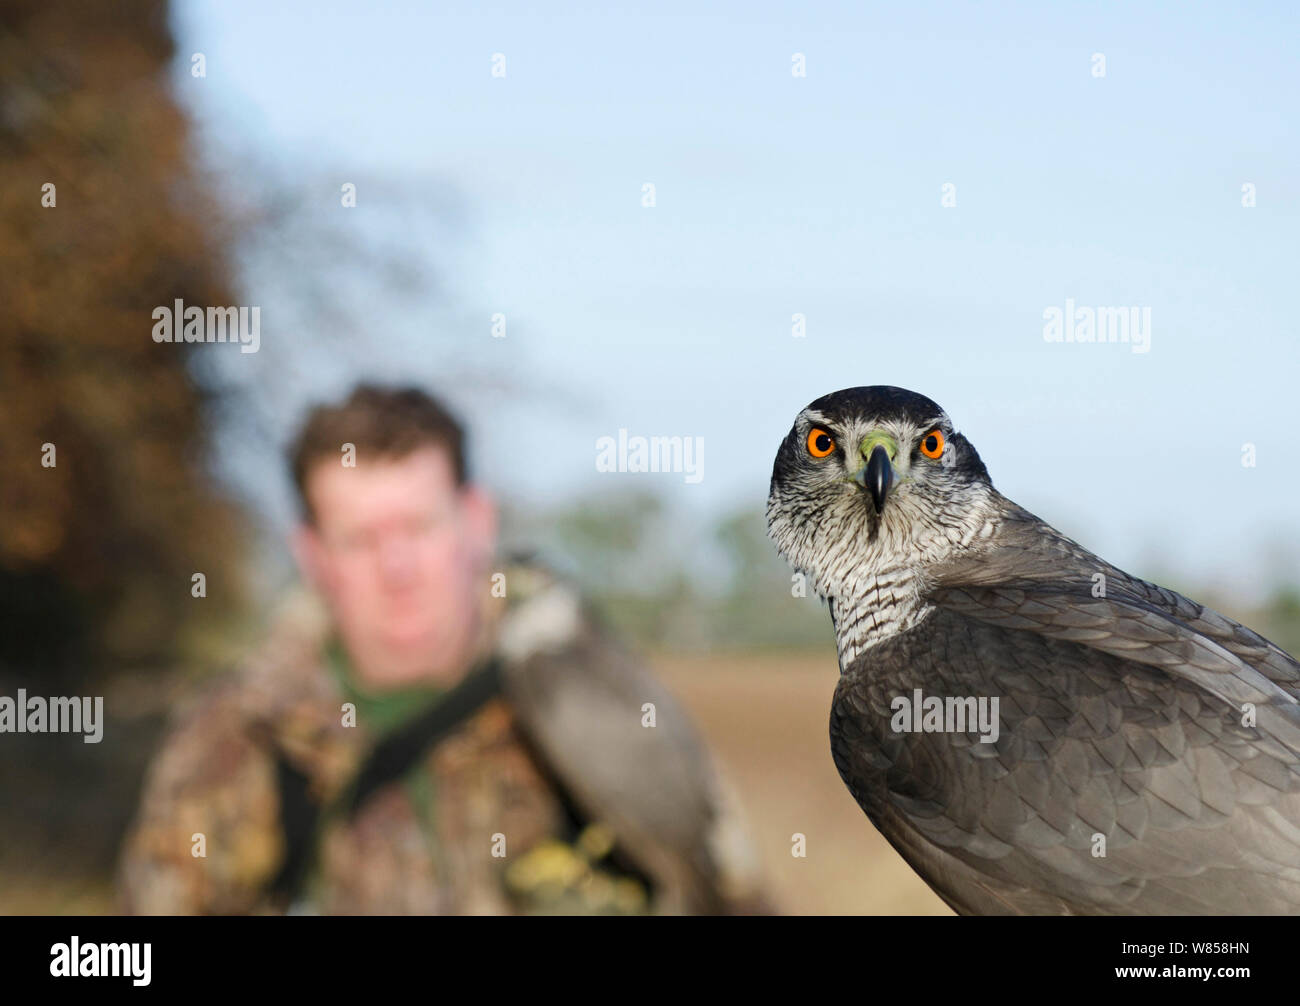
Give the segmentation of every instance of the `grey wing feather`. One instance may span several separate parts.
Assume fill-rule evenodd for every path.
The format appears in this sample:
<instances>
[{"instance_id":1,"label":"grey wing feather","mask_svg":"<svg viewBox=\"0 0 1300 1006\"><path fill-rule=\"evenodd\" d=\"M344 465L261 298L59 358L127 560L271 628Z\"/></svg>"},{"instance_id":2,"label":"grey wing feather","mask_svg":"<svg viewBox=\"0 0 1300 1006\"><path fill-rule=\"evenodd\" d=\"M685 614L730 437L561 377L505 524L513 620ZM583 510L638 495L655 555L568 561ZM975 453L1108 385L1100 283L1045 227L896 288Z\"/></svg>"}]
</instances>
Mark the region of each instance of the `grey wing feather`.
<instances>
[{"instance_id":1,"label":"grey wing feather","mask_svg":"<svg viewBox=\"0 0 1300 1006\"><path fill-rule=\"evenodd\" d=\"M899 851L960 912L1294 913L1300 911L1300 663L1246 628L1175 593L1135 580L1029 518L1020 541L1014 527L1004 550L945 570L928 597L935 610L912 631L869 650L842 677L831 716L832 748L841 774L868 813ZM890 732L890 699L918 687L927 694L1000 697L1001 732L995 744L983 744L971 734ZM1106 574L1106 597L1091 596L1096 571ZM1242 725L1244 703L1254 706L1254 725Z\"/></svg>"}]
</instances>

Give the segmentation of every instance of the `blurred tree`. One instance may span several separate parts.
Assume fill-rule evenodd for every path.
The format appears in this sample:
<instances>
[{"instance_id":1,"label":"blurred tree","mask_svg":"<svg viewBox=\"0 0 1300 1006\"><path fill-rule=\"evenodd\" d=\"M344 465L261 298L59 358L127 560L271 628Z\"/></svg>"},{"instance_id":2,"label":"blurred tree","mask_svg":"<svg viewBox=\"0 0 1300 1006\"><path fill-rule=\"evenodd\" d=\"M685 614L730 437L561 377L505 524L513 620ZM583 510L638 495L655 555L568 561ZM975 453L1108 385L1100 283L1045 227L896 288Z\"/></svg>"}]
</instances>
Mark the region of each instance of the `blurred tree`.
<instances>
[{"instance_id":1,"label":"blurred tree","mask_svg":"<svg viewBox=\"0 0 1300 1006\"><path fill-rule=\"evenodd\" d=\"M237 346L154 343L152 311L179 298L189 305L237 305L224 256L234 234L226 216L192 165L186 120L171 94L168 75L173 49L163 0L120 0L114 3L0 0L0 330L0 694L105 695L104 740L98 745L42 735L5 735L0 804L6 839L0 846L0 912L82 910L103 906L118 837L134 808L134 791L168 703L163 673L182 665L193 632L224 638L212 625L238 609L241 586L241 518L206 478L208 414L215 403L192 376L196 356L238 350ZM191 596L191 576L206 576L206 598Z\"/></svg>"},{"instance_id":2,"label":"blurred tree","mask_svg":"<svg viewBox=\"0 0 1300 1006\"><path fill-rule=\"evenodd\" d=\"M584 496L541 515L508 509L505 523L575 579L605 618L638 646L673 651L822 648L830 638L829 619L818 599L793 595L790 572L767 538L763 511L745 507L704 526L690 513L676 511L653 492L638 491Z\"/></svg>"},{"instance_id":3,"label":"blurred tree","mask_svg":"<svg viewBox=\"0 0 1300 1006\"><path fill-rule=\"evenodd\" d=\"M231 238L223 213L203 191L189 159L186 122L169 91L167 73L173 49L163 0L122 0L113 4L0 0L0 157L6 184L0 191L0 439L0 666L74 676L170 659L189 620L234 601L236 517L204 478L203 422L207 401L187 369L195 353L231 351L233 347L156 344L152 339L152 310L180 298L190 305L235 305L222 252ZM206 573L208 598L201 605L191 597L191 575Z\"/></svg>"},{"instance_id":4,"label":"blurred tree","mask_svg":"<svg viewBox=\"0 0 1300 1006\"><path fill-rule=\"evenodd\" d=\"M792 572L778 554L767 536L765 512L761 509L745 508L722 518L714 528L714 536L727 558L731 573L729 589L716 605L713 616L718 644L737 649L795 649L824 647L831 637L829 617L820 601L809 593L797 594L793 589Z\"/></svg>"},{"instance_id":5,"label":"blurred tree","mask_svg":"<svg viewBox=\"0 0 1300 1006\"><path fill-rule=\"evenodd\" d=\"M1300 655L1300 588L1293 586L1279 586L1274 592L1260 613L1260 622L1253 627L1279 646L1293 655Z\"/></svg>"}]
</instances>

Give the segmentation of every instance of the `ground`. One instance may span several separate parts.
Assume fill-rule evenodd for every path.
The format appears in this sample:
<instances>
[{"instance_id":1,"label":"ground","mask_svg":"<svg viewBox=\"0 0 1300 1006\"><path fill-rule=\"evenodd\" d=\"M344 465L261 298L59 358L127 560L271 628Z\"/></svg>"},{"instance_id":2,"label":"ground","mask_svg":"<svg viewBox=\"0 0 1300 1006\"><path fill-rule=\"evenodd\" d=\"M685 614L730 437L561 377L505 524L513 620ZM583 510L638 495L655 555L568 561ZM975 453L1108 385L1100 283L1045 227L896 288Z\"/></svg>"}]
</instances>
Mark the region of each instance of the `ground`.
<instances>
[{"instance_id":1,"label":"ground","mask_svg":"<svg viewBox=\"0 0 1300 1006\"><path fill-rule=\"evenodd\" d=\"M952 914L950 910L903 861L866 818L842 782L832 761L828 731L830 704L838 673L833 650L806 654L679 657L660 656L653 661L660 676L687 707L738 790L751 823L771 895L781 911L793 914ZM806 835L806 859L791 854L794 833Z\"/></svg>"}]
</instances>

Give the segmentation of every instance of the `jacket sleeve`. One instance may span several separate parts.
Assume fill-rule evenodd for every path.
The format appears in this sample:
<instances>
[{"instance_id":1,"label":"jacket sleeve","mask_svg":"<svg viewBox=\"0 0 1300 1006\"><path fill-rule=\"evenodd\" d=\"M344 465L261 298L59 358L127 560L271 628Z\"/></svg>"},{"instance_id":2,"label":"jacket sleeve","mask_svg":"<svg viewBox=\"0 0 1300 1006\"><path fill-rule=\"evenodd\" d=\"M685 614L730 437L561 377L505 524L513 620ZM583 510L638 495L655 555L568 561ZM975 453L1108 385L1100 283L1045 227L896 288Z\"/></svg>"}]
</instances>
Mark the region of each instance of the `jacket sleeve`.
<instances>
[{"instance_id":1,"label":"jacket sleeve","mask_svg":"<svg viewBox=\"0 0 1300 1006\"><path fill-rule=\"evenodd\" d=\"M240 709L233 688L209 691L192 711L176 717L147 774L136 820L124 843L119 870L119 907L126 914L238 914L261 910L265 888L277 870L284 853L275 760L268 745L261 742Z\"/></svg>"}]
</instances>

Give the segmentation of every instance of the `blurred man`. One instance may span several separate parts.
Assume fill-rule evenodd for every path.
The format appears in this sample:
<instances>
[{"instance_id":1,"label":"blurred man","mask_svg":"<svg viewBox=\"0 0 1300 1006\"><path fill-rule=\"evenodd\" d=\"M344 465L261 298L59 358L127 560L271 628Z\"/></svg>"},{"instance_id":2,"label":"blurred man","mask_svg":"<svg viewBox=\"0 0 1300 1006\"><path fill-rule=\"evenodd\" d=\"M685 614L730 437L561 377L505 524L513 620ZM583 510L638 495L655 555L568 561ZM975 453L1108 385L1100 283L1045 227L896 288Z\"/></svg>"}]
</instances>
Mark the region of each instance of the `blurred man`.
<instances>
[{"instance_id":1,"label":"blurred man","mask_svg":"<svg viewBox=\"0 0 1300 1006\"><path fill-rule=\"evenodd\" d=\"M752 859L734 802L681 711L639 664L595 629L572 590L535 566L496 562L494 503L467 478L462 430L446 411L422 392L362 386L342 404L313 411L291 454L303 515L293 548L315 595L287 606L262 650L232 679L220 683L180 712L147 777L139 817L125 844L121 869L122 908L139 913L317 912L322 913L606 913L744 911L757 908Z\"/></svg>"}]
</instances>

